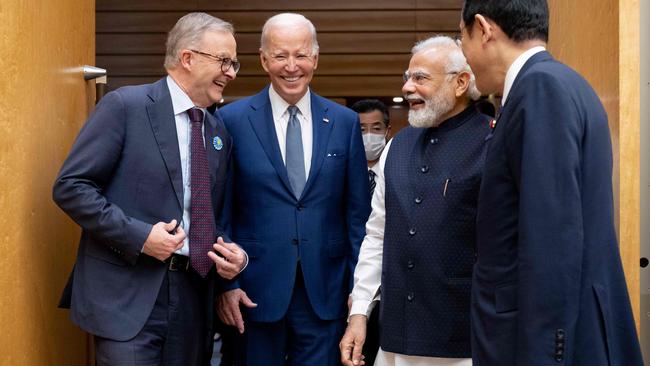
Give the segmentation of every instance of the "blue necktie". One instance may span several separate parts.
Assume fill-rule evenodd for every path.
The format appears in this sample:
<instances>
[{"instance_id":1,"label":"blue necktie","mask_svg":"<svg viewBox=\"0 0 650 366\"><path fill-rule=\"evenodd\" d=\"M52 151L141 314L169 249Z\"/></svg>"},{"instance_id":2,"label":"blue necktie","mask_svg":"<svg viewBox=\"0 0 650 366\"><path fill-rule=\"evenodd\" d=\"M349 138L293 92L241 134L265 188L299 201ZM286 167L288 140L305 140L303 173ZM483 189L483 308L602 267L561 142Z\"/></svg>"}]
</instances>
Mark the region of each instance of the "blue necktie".
<instances>
[{"instance_id":1,"label":"blue necktie","mask_svg":"<svg viewBox=\"0 0 650 366\"><path fill-rule=\"evenodd\" d=\"M304 162L304 156L300 123L297 117L298 109L296 106L289 106L288 109L289 117L286 135L286 166L289 180L295 196L299 199L305 186L306 178Z\"/></svg>"}]
</instances>

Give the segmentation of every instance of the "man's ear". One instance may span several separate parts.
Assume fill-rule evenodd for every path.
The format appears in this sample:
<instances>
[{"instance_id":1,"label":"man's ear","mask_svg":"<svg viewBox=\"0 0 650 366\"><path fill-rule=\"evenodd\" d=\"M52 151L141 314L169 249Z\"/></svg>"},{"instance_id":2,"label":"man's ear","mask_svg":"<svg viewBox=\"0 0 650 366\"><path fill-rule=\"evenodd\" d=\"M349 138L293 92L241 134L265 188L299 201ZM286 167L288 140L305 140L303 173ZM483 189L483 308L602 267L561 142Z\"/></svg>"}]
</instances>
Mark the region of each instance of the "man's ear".
<instances>
[{"instance_id":1,"label":"man's ear","mask_svg":"<svg viewBox=\"0 0 650 366\"><path fill-rule=\"evenodd\" d=\"M456 78L455 88L455 94L456 98L457 98L463 95L468 90L471 78L470 74L468 72L464 71L458 74Z\"/></svg>"},{"instance_id":2,"label":"man's ear","mask_svg":"<svg viewBox=\"0 0 650 366\"><path fill-rule=\"evenodd\" d=\"M180 61L179 63L181 67L189 71L191 70L193 60L192 56L192 52L188 50L182 50L179 57Z\"/></svg>"},{"instance_id":3,"label":"man's ear","mask_svg":"<svg viewBox=\"0 0 650 366\"><path fill-rule=\"evenodd\" d=\"M485 17L480 14L475 14L475 31L478 31L481 37L482 43L486 43L494 37L494 30L492 25Z\"/></svg>"},{"instance_id":4,"label":"man's ear","mask_svg":"<svg viewBox=\"0 0 650 366\"><path fill-rule=\"evenodd\" d=\"M267 64L271 61L269 59L267 56L262 50L261 48L259 49L260 61L262 66L265 72L269 73L269 68Z\"/></svg>"}]
</instances>

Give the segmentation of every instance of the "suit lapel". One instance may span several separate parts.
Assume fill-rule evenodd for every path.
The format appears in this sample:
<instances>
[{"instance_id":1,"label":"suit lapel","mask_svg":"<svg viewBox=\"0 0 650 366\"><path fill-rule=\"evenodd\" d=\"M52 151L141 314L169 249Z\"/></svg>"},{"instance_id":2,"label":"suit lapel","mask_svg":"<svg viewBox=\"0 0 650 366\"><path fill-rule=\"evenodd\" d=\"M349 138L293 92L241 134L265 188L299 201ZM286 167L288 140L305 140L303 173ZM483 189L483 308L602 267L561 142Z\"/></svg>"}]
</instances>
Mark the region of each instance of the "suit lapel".
<instances>
[{"instance_id":1,"label":"suit lapel","mask_svg":"<svg viewBox=\"0 0 650 366\"><path fill-rule=\"evenodd\" d=\"M248 115L249 122L269 160L274 167L278 175L283 183L290 192L293 192L288 177L286 167L282 159L275 128L271 106L268 94L268 87L253 98L250 105L251 111Z\"/></svg>"},{"instance_id":2,"label":"suit lapel","mask_svg":"<svg viewBox=\"0 0 650 366\"><path fill-rule=\"evenodd\" d=\"M166 79L164 78L153 85L152 93L149 96L153 102L146 107L150 124L163 159L180 207L182 210L183 194L182 177L180 157L176 127L171 98L166 83Z\"/></svg>"},{"instance_id":3,"label":"suit lapel","mask_svg":"<svg viewBox=\"0 0 650 366\"><path fill-rule=\"evenodd\" d=\"M224 144L217 128L217 118L220 118L217 113L214 115L210 113L206 113L205 121L204 136L207 157L209 169L211 185L214 185L216 181L216 173L219 167L219 155Z\"/></svg>"},{"instance_id":4,"label":"suit lapel","mask_svg":"<svg viewBox=\"0 0 650 366\"><path fill-rule=\"evenodd\" d=\"M328 109L319 99L321 98L311 91L311 102L313 134L313 139L312 156L310 172L303 193L303 197L314 183L323 163L331 132L335 122L332 117L327 115Z\"/></svg>"}]
</instances>

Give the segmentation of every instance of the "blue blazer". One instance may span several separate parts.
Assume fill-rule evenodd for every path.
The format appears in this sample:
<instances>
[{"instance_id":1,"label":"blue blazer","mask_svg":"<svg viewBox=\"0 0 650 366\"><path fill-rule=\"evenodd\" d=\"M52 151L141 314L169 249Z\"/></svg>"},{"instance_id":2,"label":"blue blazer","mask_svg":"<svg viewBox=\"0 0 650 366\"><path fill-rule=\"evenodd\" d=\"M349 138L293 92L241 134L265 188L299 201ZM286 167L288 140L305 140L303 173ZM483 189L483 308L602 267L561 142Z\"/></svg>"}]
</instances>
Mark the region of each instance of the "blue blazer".
<instances>
[{"instance_id":1,"label":"blue blazer","mask_svg":"<svg viewBox=\"0 0 650 366\"><path fill-rule=\"evenodd\" d=\"M553 365L588 366L595 365L628 366L643 365L615 233L612 187L612 156L607 116L598 97L586 81L572 69L556 61L545 51L530 58L517 77L490 139L479 197L477 220L477 258L472 283L472 348L475 366L522 366Z\"/></svg>"},{"instance_id":2,"label":"blue blazer","mask_svg":"<svg viewBox=\"0 0 650 366\"><path fill-rule=\"evenodd\" d=\"M77 258L73 272L61 300L61 307L70 307L72 321L89 333L114 340L127 340L133 337L142 329L153 307L167 268L165 264L140 252L153 224L158 222L182 219L183 205L183 193L180 157L171 97L164 77L156 83L122 88L107 94L100 102L81 130L54 184L53 199L82 229ZM210 170L213 205L216 223L222 219L220 214L227 188L226 184L232 143L230 137L221 121L208 113L204 129ZM211 146L214 136L220 136L224 145L220 151ZM213 306L207 303L206 309L211 317ZM215 272L213 268L208 276L214 282ZM223 232L217 224L216 233L221 236Z\"/></svg>"},{"instance_id":3,"label":"blue blazer","mask_svg":"<svg viewBox=\"0 0 650 366\"><path fill-rule=\"evenodd\" d=\"M250 259L249 265L232 286L240 286L259 307L247 310L249 320L266 322L279 321L287 311L291 297L299 257L309 300L319 318L328 320L344 317L347 312L346 302L351 288L352 278L370 209L369 189L367 167L358 117L353 111L312 93L311 98L313 129L313 154L308 179L301 197L294 197L278 144L267 87L258 94L227 105L219 111L233 139L233 184L231 238L246 250Z\"/></svg>"}]
</instances>

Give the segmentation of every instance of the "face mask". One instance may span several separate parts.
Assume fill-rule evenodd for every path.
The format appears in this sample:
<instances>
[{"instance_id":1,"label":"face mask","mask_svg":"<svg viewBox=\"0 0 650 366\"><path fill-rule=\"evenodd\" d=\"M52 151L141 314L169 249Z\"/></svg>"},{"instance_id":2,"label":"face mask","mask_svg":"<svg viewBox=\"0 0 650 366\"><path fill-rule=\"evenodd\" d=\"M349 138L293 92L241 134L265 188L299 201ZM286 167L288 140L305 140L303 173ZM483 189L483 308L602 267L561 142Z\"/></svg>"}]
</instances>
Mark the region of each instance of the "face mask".
<instances>
[{"instance_id":1,"label":"face mask","mask_svg":"<svg viewBox=\"0 0 650 366\"><path fill-rule=\"evenodd\" d=\"M368 161L373 161L378 159L386 144L385 135L376 134L374 133L364 133L362 135L365 151L366 157Z\"/></svg>"}]
</instances>

